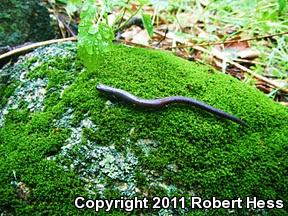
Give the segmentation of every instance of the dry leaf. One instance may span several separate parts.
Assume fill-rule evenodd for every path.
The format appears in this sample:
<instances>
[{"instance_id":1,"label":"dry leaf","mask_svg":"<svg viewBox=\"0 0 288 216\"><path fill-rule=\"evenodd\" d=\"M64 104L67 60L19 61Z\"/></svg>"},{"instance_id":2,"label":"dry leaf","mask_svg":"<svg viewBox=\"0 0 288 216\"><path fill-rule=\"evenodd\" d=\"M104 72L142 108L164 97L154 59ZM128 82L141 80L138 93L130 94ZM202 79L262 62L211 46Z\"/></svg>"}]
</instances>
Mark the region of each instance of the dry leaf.
<instances>
[{"instance_id":1,"label":"dry leaf","mask_svg":"<svg viewBox=\"0 0 288 216\"><path fill-rule=\"evenodd\" d=\"M178 23L179 24L181 28L192 27L196 24L198 20L197 18L192 15L194 14L188 13L181 13L176 16Z\"/></svg>"},{"instance_id":2,"label":"dry leaf","mask_svg":"<svg viewBox=\"0 0 288 216\"><path fill-rule=\"evenodd\" d=\"M135 35L136 35L141 31L143 30L139 27L137 26L132 26L132 27L128 29L123 33L121 35L125 40L130 41L133 39Z\"/></svg>"},{"instance_id":3,"label":"dry leaf","mask_svg":"<svg viewBox=\"0 0 288 216\"><path fill-rule=\"evenodd\" d=\"M259 57L260 54L259 51L249 48L248 48L246 49L245 49L237 53L238 57L244 59L254 59L258 57Z\"/></svg>"},{"instance_id":4,"label":"dry leaf","mask_svg":"<svg viewBox=\"0 0 288 216\"><path fill-rule=\"evenodd\" d=\"M146 30L141 30L140 32L133 36L132 42L135 43L145 45L149 45L149 40L150 38Z\"/></svg>"},{"instance_id":5,"label":"dry leaf","mask_svg":"<svg viewBox=\"0 0 288 216\"><path fill-rule=\"evenodd\" d=\"M22 182L19 182L17 186L17 197L24 200L27 200L27 198L29 194L30 191L26 184Z\"/></svg>"},{"instance_id":6,"label":"dry leaf","mask_svg":"<svg viewBox=\"0 0 288 216\"><path fill-rule=\"evenodd\" d=\"M224 44L224 49L223 46L219 45L214 46L213 51L219 55L225 58L230 59L234 59L238 58L245 59L254 59L258 57L259 56L259 52L256 50L250 47L247 41L243 41L239 42L235 42L227 44Z\"/></svg>"}]
</instances>

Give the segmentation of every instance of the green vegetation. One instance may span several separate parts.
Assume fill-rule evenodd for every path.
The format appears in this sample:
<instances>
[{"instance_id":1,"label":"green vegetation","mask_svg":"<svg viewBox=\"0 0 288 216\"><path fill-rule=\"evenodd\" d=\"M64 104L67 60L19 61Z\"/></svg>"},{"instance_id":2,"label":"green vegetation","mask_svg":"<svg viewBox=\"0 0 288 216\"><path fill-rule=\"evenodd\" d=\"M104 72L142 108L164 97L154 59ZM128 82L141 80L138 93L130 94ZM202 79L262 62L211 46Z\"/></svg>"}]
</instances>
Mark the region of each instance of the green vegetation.
<instances>
[{"instance_id":1,"label":"green vegetation","mask_svg":"<svg viewBox=\"0 0 288 216\"><path fill-rule=\"evenodd\" d=\"M287 201L288 188L287 169L288 159L286 155L288 142L287 131L288 110L269 99L257 90L247 86L228 76L215 72L212 68L183 60L168 53L144 49L114 46L104 54L103 61L96 70L85 70L76 59L74 44L69 44L38 49L25 60L28 73L27 81L21 84L23 88L36 81L42 85L48 79L43 108L38 104L31 113L31 102L20 97L18 109L10 110L4 117L4 125L0 130L0 211L20 215L42 214L57 215L86 213L93 214L93 210L77 210L72 206L76 194L94 199L102 197L117 198L127 192L127 196L180 195L191 196L192 194L206 198L232 199L256 196L260 199L280 199ZM232 122L217 117L199 109L178 105L174 105L160 111L137 110L133 107L98 93L95 88L98 82L124 89L140 97L151 98L178 95L193 97L244 119L252 128L246 129ZM273 214L284 215L288 213L287 205L284 209L264 210L252 212L252 214ZM209 215L228 215L227 209L204 211ZM79 130L80 141L70 148L66 145L75 141L73 135ZM126 184L133 184L137 189L120 189ZM200 215L205 212L192 210L189 215ZM239 214L248 214L247 209L235 210ZM121 161L122 165L115 165L112 161ZM180 215L190 210L186 209L182 212L177 210ZM105 185L102 189L96 188L100 185ZM110 161L105 162L108 154ZM24 193L23 187L30 192ZM13 70L13 66L4 69ZM98 153L92 157L93 152Z\"/></svg>"},{"instance_id":2,"label":"green vegetation","mask_svg":"<svg viewBox=\"0 0 288 216\"><path fill-rule=\"evenodd\" d=\"M192 41L196 44L242 39L273 35L273 34L286 33L277 37L248 41L250 49L259 51L259 58L256 59L256 64L250 67L256 73L268 77L281 80L287 79L288 74L286 61L288 57L287 35L288 25L287 17L288 13L287 1L279 0L265 1L267 0L253 0L235 1L227 0L221 1L217 0L207 1L199 1L187 0L185 1L172 1L166 5L165 10L158 10L156 16L165 17L169 23L173 23L176 27L174 32L178 37ZM226 59L234 60L238 59L241 63L242 58L237 58L237 45L234 55L228 55ZM278 89L268 94L272 98L277 97ZM253 79L249 77L244 82L254 85ZM211 50L215 46L204 46ZM243 61L241 64L251 66Z\"/></svg>"},{"instance_id":3,"label":"green vegetation","mask_svg":"<svg viewBox=\"0 0 288 216\"><path fill-rule=\"evenodd\" d=\"M47 10L44 6L39 4L39 1L35 0L24 1L18 0L6 0L1 2L0 7L0 46L11 46L24 44L26 42L33 42L51 39L56 35L54 30L51 25L51 21Z\"/></svg>"},{"instance_id":4,"label":"green vegetation","mask_svg":"<svg viewBox=\"0 0 288 216\"><path fill-rule=\"evenodd\" d=\"M87 68L91 70L95 69L102 61L103 56L101 55L105 52L108 51L111 46L114 39L114 36L117 32L120 29L131 19L139 13L141 13L142 18L144 26L147 30L149 35L152 36L153 34L153 27L150 16L143 12L143 7L149 1L143 0L139 0L136 2L140 4L136 12L132 12L129 8L130 5L129 2L117 1L100 1L96 3L95 0L85 0L84 2L77 0L68 0L66 10L70 13L75 12L79 7L81 12L81 21L79 25L78 44L78 56L82 61ZM108 14L112 12L116 8L121 8L122 12L121 10L118 14L113 23L109 23ZM122 24L124 14L126 10L132 13L128 20Z\"/></svg>"},{"instance_id":5,"label":"green vegetation","mask_svg":"<svg viewBox=\"0 0 288 216\"><path fill-rule=\"evenodd\" d=\"M124 31L126 24L134 17L140 17L150 38L149 45L162 47L176 45L175 38L154 37L154 28L163 32L166 28L178 38L195 44L257 37L267 35L265 39L254 39L245 45L233 46L226 58L240 62L263 76L275 78L279 83L287 78L288 47L287 42L287 16L288 8L285 0L269 1L261 0L225 1L161 1L137 0L133 1L57 0L49 3L60 26L67 27L62 19L63 7L53 7L60 3L73 18L73 12L81 12L76 44L68 43L40 48L22 58L16 63L9 63L0 70L0 215L95 215L94 209L77 210L73 205L75 197L118 199L122 196L129 197L177 196L228 199L251 197L266 200L284 200L284 209L220 209L216 210L188 209L189 202L186 209L135 210L132 214L171 215L271 215L288 215L287 131L288 109L275 103L255 89L199 63L192 63L176 57L169 53L147 49L133 48L112 44L119 30ZM50 39L54 35L46 11L33 0L24 3L18 0L9 0L0 5L0 46ZM228 120L217 117L202 110L181 105L171 105L162 110L142 110L98 92L95 86L100 83L120 88L147 99L176 95L192 97L239 117L249 124L251 128L245 128ZM254 63L250 60L236 58L241 46L260 51L259 57ZM112 210L111 215L126 215L125 210ZM191 57L195 50L188 48L184 50ZM279 89L275 88L268 96L275 97ZM223 73L227 70L224 58L222 65ZM208 53L214 46L206 46ZM278 34L277 38L268 36ZM247 75L246 82L251 80Z\"/></svg>"},{"instance_id":6,"label":"green vegetation","mask_svg":"<svg viewBox=\"0 0 288 216\"><path fill-rule=\"evenodd\" d=\"M92 0L86 0L82 6L82 1L76 0L63 0L62 3L67 3L66 9L70 14L78 9L81 13L81 18L78 37L79 41L78 47L79 57L83 61L85 66L89 68L95 68L95 59L108 48L114 38L113 33L117 32L121 23L124 14L130 16L129 21L132 17L141 16L145 27L151 38L153 34L153 24L156 29L159 27L159 20L165 20L170 32L176 33L177 37L195 43L217 42L233 39L242 39L284 33L288 31L287 18L288 9L286 0L273 0L268 2L265 0L256 0L234 1L227 0L221 1L216 0L206 1L184 0L186 1L152 1L148 0L126 1L100 1L96 3ZM287 33L277 37L251 41L249 47L253 50L259 50L259 58L256 65L252 64L252 69L258 74L276 79L287 79L287 64L283 63L288 56L287 37ZM114 22L109 24L108 19L108 13L117 11L117 16ZM151 6L154 11L151 18L144 9L144 6ZM269 94L270 97L276 97L278 89ZM235 54L227 57L228 59L236 60ZM251 79L247 78L245 82L250 83ZM136 4L138 9L131 10ZM193 49L188 51L193 53Z\"/></svg>"}]
</instances>

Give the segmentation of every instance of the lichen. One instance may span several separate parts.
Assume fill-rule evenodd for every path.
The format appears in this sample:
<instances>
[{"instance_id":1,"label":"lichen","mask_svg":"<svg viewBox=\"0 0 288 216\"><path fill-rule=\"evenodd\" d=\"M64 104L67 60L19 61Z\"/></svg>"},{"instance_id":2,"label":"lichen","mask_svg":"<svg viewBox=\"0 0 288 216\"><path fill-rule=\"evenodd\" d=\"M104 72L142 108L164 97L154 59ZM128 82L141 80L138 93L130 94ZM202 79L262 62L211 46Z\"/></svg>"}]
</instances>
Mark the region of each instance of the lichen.
<instances>
[{"instance_id":1,"label":"lichen","mask_svg":"<svg viewBox=\"0 0 288 216\"><path fill-rule=\"evenodd\" d=\"M121 46L116 46L106 55L96 71L85 71L77 59L75 45L71 43L40 48L20 59L18 63L8 65L2 70L12 74L1 107L3 125L0 129L0 212L23 215L34 214L67 214L76 215L80 213L73 205L74 196L81 195L91 199L104 198L118 198L123 195L128 197L177 196L199 196L204 199L214 196L220 199L242 198L256 196L260 199L278 199L287 200L288 189L287 170L288 159L285 154L288 140L287 131L288 110L267 98L260 92L226 75L220 74L209 67L186 61L164 52ZM230 121L216 117L200 109L179 105L172 105L160 111L141 110L100 93L95 88L98 82L124 89L140 97L151 98L180 95L196 98L245 120L251 128L244 128ZM267 209L261 210L233 209L208 210L198 209L135 210L133 214L147 213L159 215L188 215L271 214L287 214L287 206L283 209ZM40 106L32 106L34 100L19 98L19 92L23 86L30 86L38 80L43 81ZM25 201L16 196L20 189L10 184L16 179L30 191L25 194ZM38 89L33 87L33 92L21 90L22 94L35 96ZM22 103L13 109L11 100L16 98ZM93 210L80 211L86 215L94 214ZM125 214L124 211L112 210L111 214Z\"/></svg>"}]
</instances>

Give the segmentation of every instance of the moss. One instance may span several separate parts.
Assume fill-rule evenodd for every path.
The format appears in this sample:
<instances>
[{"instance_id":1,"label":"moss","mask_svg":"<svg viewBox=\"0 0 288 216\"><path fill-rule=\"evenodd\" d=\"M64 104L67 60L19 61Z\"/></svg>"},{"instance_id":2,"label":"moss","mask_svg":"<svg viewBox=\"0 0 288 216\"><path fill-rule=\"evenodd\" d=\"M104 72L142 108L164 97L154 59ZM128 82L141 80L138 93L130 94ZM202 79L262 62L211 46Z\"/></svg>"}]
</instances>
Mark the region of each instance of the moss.
<instances>
[{"instance_id":1,"label":"moss","mask_svg":"<svg viewBox=\"0 0 288 216\"><path fill-rule=\"evenodd\" d=\"M26 1L12 0L5 0L1 2L0 9L0 20L1 24L0 29L0 46L10 45L10 46L22 44L26 42L33 42L46 40L51 39L56 35L55 31L52 27L50 21L49 14L46 8L37 1L33 0Z\"/></svg>"},{"instance_id":2,"label":"moss","mask_svg":"<svg viewBox=\"0 0 288 216\"><path fill-rule=\"evenodd\" d=\"M18 83L14 82L16 83L10 84L10 85L6 87L7 86L0 87L0 95L1 99L0 104L0 108L5 106L5 105L7 102L9 97L13 94L15 90L18 85Z\"/></svg>"},{"instance_id":3,"label":"moss","mask_svg":"<svg viewBox=\"0 0 288 216\"><path fill-rule=\"evenodd\" d=\"M242 198L255 196L261 199L277 199L288 200L287 159L286 155L288 142L287 131L288 110L267 98L257 90L247 86L228 76L214 72L211 68L183 60L164 52L118 46L106 54L104 62L94 71L81 70L80 64L75 58L75 49L69 45L65 52L70 52L70 56L56 57L38 64L37 68L30 69L29 79L48 78L47 90L42 111L30 113L23 107L17 111L11 111L5 118L4 128L0 128L0 172L4 175L0 180L0 193L5 195L0 197L0 208L12 213L23 214L39 213L48 214L77 214L81 213L94 214L92 210L78 210L73 207L73 200L77 194L94 199L102 197L117 198L125 192L128 196L177 195L190 196L194 194L203 198L215 196L220 199ZM95 87L98 82L124 89L144 98L152 98L179 95L193 97L242 118L249 124L251 128L244 128L230 121L216 117L200 109L179 105L172 105L160 111L142 110L136 109L132 106L115 100L97 92ZM23 200L15 195L17 190L9 183L14 180L13 171L17 174L17 182L24 182L30 190L27 200ZM266 209L261 213L255 211L254 214L268 214L287 213L287 207L278 211ZM228 215L227 209L204 211L210 215ZM203 211L185 209L183 213L191 215L203 215ZM236 213L247 213L247 210L235 209ZM56 160L47 160L48 156L56 157ZM36 61L43 61L41 54ZM67 147L67 142L76 143ZM108 171L115 168L114 174ZM99 189L101 185L105 186L103 190ZM116 215L124 212L115 211ZM63 85L67 85L64 91Z\"/></svg>"}]
</instances>

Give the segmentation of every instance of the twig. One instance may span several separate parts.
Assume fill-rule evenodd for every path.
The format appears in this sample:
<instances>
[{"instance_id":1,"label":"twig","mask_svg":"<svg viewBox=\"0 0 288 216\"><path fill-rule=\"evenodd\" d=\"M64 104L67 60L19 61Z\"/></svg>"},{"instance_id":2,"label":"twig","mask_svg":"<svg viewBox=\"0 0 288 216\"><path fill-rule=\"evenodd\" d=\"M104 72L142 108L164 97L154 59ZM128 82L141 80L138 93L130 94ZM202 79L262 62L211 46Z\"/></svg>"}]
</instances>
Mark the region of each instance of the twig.
<instances>
[{"instance_id":1,"label":"twig","mask_svg":"<svg viewBox=\"0 0 288 216\"><path fill-rule=\"evenodd\" d=\"M61 34L61 35L64 39L65 35L65 31L62 29L65 28L65 27L62 21L57 17L58 29L60 30Z\"/></svg>"},{"instance_id":2,"label":"twig","mask_svg":"<svg viewBox=\"0 0 288 216\"><path fill-rule=\"evenodd\" d=\"M133 42L120 39L117 39L117 42L120 42L128 45L132 45L138 47L150 48L151 49L152 48L153 50L153 47L147 45L135 43Z\"/></svg>"},{"instance_id":3,"label":"twig","mask_svg":"<svg viewBox=\"0 0 288 216\"><path fill-rule=\"evenodd\" d=\"M267 65L263 63L256 61L244 59L240 59L238 58L233 60L236 62L240 62L245 63L258 65L265 66L266 68Z\"/></svg>"},{"instance_id":4,"label":"twig","mask_svg":"<svg viewBox=\"0 0 288 216\"><path fill-rule=\"evenodd\" d=\"M23 46L19 48L14 49L5 53L1 55L0 56L0 60L25 52L28 52L29 50L37 48L43 46L55 43L59 43L69 41L76 41L77 39L77 37L70 37L68 38L56 39L39 42L27 45L28 46ZM117 41L121 42L125 44L137 46L139 47L152 48L152 47L135 43L129 41L118 39Z\"/></svg>"},{"instance_id":5,"label":"twig","mask_svg":"<svg viewBox=\"0 0 288 216\"><path fill-rule=\"evenodd\" d=\"M18 48L15 49L1 55L0 56L0 60L5 59L5 58L13 56L17 54L29 51L29 50L37 48L43 46L55 43L57 43L69 41L75 41L78 39L75 37L70 37L68 38L56 39L44 41L31 44Z\"/></svg>"},{"instance_id":6,"label":"twig","mask_svg":"<svg viewBox=\"0 0 288 216\"><path fill-rule=\"evenodd\" d=\"M277 83L272 80L271 80L267 78L257 74L251 70L245 67L240 64L227 59L226 58L226 62L231 63L229 64L233 65L238 68L251 75L257 79L265 82L269 84L274 87L278 88L280 90L286 93L288 93L288 89L284 87L286 86L285 85L281 86Z\"/></svg>"},{"instance_id":7,"label":"twig","mask_svg":"<svg viewBox=\"0 0 288 216\"><path fill-rule=\"evenodd\" d=\"M120 26L123 21L127 8L125 7L122 15L121 18L120 23L119 21L117 29L119 29ZM128 5L130 0L127 0L126 5Z\"/></svg>"},{"instance_id":8,"label":"twig","mask_svg":"<svg viewBox=\"0 0 288 216\"><path fill-rule=\"evenodd\" d=\"M61 16L58 17L57 15L57 19L58 23L60 24L61 23L66 29L70 34L72 37L76 37L76 35L70 27ZM59 27L62 33L62 30L60 26L60 25L59 26ZM65 38L65 35L64 36Z\"/></svg>"},{"instance_id":9,"label":"twig","mask_svg":"<svg viewBox=\"0 0 288 216\"><path fill-rule=\"evenodd\" d=\"M170 29L166 28L164 36L163 35L162 39L160 39L156 46L156 47L160 47L160 45L166 38L166 36L169 30Z\"/></svg>"},{"instance_id":10,"label":"twig","mask_svg":"<svg viewBox=\"0 0 288 216\"><path fill-rule=\"evenodd\" d=\"M126 28L126 27L128 24L137 14L142 8L141 6L136 10L137 11L133 13L122 25L115 30L115 32L122 31L122 29Z\"/></svg>"},{"instance_id":11,"label":"twig","mask_svg":"<svg viewBox=\"0 0 288 216\"><path fill-rule=\"evenodd\" d=\"M282 35L288 34L288 31L284 32L278 33L262 36L258 36L250 38L234 40L221 41L217 42L208 42L196 44L186 45L172 46L166 47L171 49L176 48L186 48L196 46L204 46L217 45L233 43L243 42L247 41L263 39L269 38ZM162 34L159 32L157 32L157 34Z\"/></svg>"}]
</instances>

